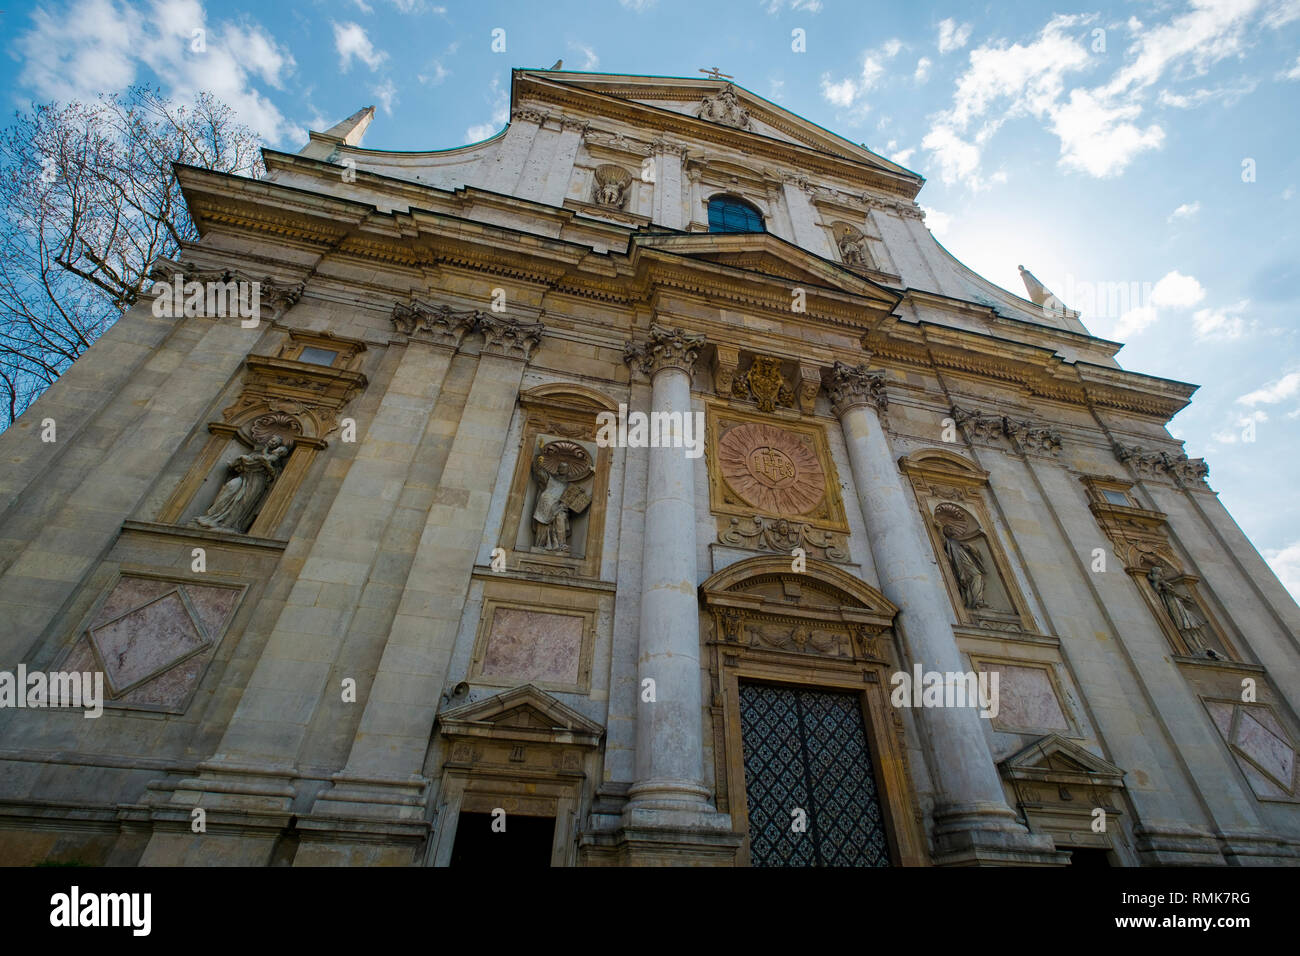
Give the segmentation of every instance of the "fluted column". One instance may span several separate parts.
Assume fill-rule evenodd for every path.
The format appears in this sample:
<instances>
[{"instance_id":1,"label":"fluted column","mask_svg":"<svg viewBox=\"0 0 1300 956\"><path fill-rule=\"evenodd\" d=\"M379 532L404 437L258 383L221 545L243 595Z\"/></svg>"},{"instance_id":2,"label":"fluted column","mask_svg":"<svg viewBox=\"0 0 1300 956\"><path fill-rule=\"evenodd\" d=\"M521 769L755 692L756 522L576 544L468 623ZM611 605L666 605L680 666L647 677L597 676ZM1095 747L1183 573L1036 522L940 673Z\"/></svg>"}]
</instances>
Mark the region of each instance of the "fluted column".
<instances>
[{"instance_id":1,"label":"fluted column","mask_svg":"<svg viewBox=\"0 0 1300 956\"><path fill-rule=\"evenodd\" d=\"M836 362L825 382L836 414L840 418L855 485L867 528L869 544L884 595L901 608L897 622L912 661L927 671L960 672L967 671L952 627L949 598L930 550L914 499L901 476L879 418L887 404L883 372ZM935 707L922 710L920 718L934 757L932 772L938 793L934 812L937 862L958 863L1006 863L1053 862L1055 856L1049 836L1030 834L1007 804L977 707Z\"/></svg>"},{"instance_id":2,"label":"fluted column","mask_svg":"<svg viewBox=\"0 0 1300 956\"><path fill-rule=\"evenodd\" d=\"M655 809L707 810L708 792L702 781L703 736L696 561L693 461L684 447L652 447L640 452L648 455L638 654L638 689L636 782L629 792L634 806ZM680 413L682 420L691 413L691 373L705 337L652 325L650 342L626 346L627 363L651 379L650 413Z\"/></svg>"}]
</instances>

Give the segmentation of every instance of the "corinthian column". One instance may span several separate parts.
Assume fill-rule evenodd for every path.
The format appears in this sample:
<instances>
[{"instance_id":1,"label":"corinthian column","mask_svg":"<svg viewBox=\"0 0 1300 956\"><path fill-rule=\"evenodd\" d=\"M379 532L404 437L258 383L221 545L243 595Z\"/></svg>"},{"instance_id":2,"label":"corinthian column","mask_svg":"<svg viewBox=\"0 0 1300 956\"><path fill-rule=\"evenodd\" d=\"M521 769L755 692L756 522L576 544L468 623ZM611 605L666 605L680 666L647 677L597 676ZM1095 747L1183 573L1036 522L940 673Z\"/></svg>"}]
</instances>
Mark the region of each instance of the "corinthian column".
<instances>
[{"instance_id":1,"label":"corinthian column","mask_svg":"<svg viewBox=\"0 0 1300 956\"><path fill-rule=\"evenodd\" d=\"M703 738L697 590L693 463L684 447L655 447L644 450L648 456L639 630L636 782L630 791L631 803L637 809L708 811L708 791L702 781ZM651 379L650 413L679 413L682 420L691 413L691 372L705 337L654 325L647 344L627 344L625 361Z\"/></svg>"},{"instance_id":2,"label":"corinthian column","mask_svg":"<svg viewBox=\"0 0 1300 956\"><path fill-rule=\"evenodd\" d=\"M963 673L966 669L952 626L950 603L913 498L898 469L879 417L888 403L883 372L837 362L829 372L826 387L841 425L882 593L900 608L898 626L912 661L928 671ZM1030 834L1007 804L977 707L925 707L921 715L934 758L931 768L937 790L935 811L936 862L970 864L1056 862L1050 837Z\"/></svg>"}]
</instances>

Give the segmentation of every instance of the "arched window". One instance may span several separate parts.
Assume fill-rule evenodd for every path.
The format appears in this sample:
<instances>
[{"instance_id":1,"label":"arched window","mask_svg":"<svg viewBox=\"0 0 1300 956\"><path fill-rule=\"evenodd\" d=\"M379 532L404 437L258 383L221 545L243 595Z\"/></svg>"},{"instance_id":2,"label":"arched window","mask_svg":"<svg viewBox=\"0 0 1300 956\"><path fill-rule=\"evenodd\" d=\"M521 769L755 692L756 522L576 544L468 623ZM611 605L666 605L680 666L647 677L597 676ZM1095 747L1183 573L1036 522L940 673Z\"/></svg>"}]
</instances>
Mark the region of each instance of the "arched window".
<instances>
[{"instance_id":1,"label":"arched window","mask_svg":"<svg viewBox=\"0 0 1300 956\"><path fill-rule=\"evenodd\" d=\"M708 213L709 231L719 233L760 232L764 231L762 214L752 205L738 198L724 195L715 197L710 200Z\"/></svg>"}]
</instances>

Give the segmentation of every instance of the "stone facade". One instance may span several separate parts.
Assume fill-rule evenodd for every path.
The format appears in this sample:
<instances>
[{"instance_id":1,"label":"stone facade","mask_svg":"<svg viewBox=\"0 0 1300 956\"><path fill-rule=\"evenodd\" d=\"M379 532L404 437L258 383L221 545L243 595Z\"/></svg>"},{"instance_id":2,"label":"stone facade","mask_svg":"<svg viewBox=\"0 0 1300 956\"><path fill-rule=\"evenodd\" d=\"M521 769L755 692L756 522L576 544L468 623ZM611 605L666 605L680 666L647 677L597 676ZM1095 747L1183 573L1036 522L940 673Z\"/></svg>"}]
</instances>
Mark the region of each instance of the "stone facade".
<instances>
[{"instance_id":1,"label":"stone facade","mask_svg":"<svg viewBox=\"0 0 1300 956\"><path fill-rule=\"evenodd\" d=\"M98 720L71 709L0 709L0 863L68 861L130 865L449 865L461 826L483 814L553 819L553 865L752 864L758 804L744 689L757 683L854 697L889 863L905 865L1062 865L1087 850L1117 865L1292 864L1300 860L1300 612L1165 427L1195 389L1122 369L1068 308L1024 300L971 273L932 240L916 202L918 176L721 81L515 71L510 126L482 144L428 153L388 153L359 146L374 111L362 111L293 154L270 152L261 182L182 168L178 176L202 238L157 273L199 282L262 276L259 322L203 314L162 316L148 297L125 315L0 440L0 671L103 671L107 701ZM998 678L1000 707L897 706L895 676L915 670ZM763 216L763 233L709 233L708 203L722 194L745 201ZM655 448L636 440L636 414L654 423Z\"/></svg>"}]
</instances>

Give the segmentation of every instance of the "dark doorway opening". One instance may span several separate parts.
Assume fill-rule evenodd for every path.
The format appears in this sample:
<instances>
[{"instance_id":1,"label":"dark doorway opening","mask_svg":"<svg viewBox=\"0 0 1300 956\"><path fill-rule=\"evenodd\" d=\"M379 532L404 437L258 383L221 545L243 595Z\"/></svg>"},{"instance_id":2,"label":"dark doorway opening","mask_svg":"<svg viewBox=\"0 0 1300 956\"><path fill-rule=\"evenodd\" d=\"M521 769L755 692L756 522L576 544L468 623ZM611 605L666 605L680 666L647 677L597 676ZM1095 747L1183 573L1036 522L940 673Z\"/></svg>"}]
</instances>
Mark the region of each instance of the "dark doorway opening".
<instances>
[{"instance_id":1,"label":"dark doorway opening","mask_svg":"<svg viewBox=\"0 0 1300 956\"><path fill-rule=\"evenodd\" d=\"M529 868L550 866L556 820L552 817L535 817L507 814L504 819L505 829L499 824L493 830L493 824L501 815L461 812L449 866L473 868L508 866Z\"/></svg>"}]
</instances>

